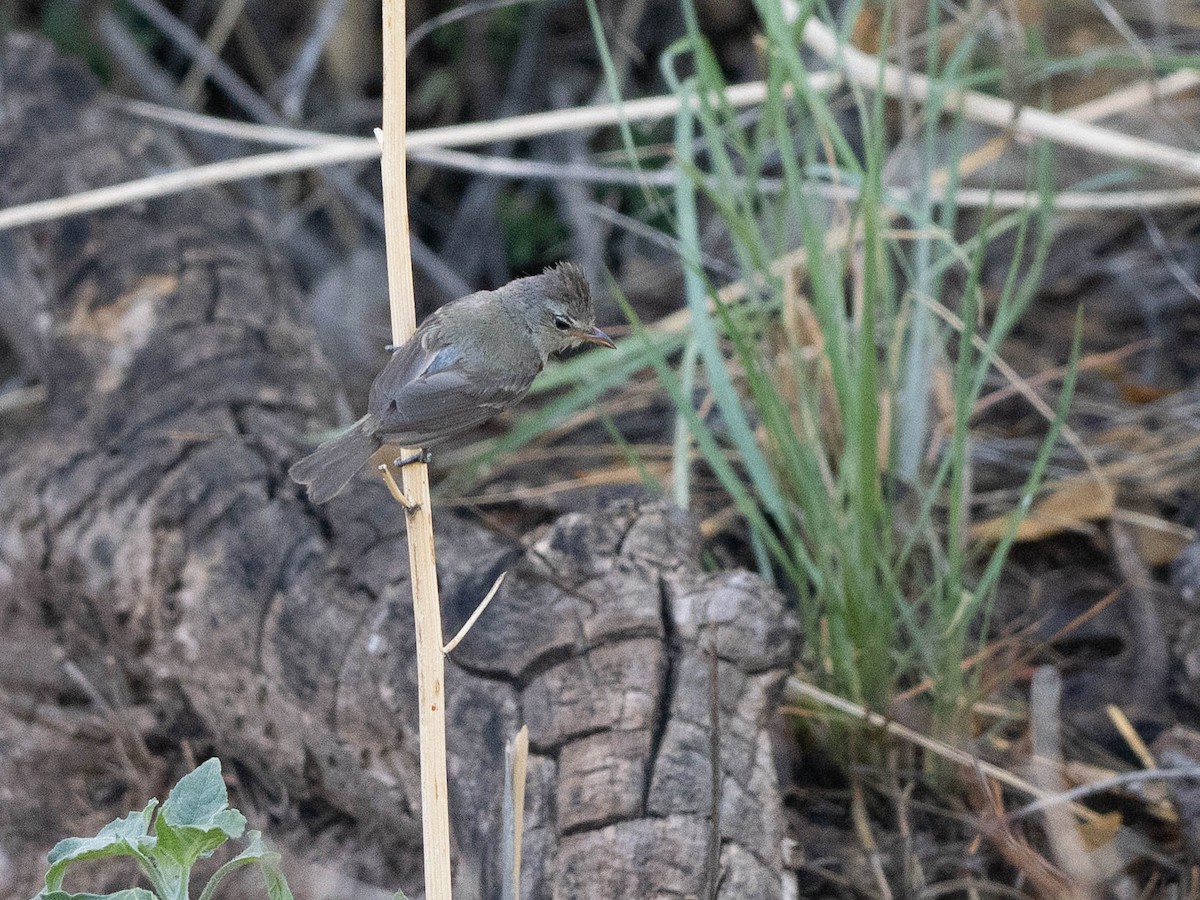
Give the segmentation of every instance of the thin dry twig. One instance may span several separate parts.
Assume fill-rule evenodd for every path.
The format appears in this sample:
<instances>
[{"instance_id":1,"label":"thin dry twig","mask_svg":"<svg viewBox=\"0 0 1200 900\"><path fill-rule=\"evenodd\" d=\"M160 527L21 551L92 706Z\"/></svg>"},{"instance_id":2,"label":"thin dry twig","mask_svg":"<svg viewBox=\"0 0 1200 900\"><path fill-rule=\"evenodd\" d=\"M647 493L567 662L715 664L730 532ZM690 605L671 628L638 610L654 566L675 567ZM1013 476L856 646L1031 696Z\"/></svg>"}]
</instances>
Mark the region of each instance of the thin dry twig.
<instances>
[{"instance_id":1,"label":"thin dry twig","mask_svg":"<svg viewBox=\"0 0 1200 900\"><path fill-rule=\"evenodd\" d=\"M475 2L466 2L446 12L428 19L410 33L407 38L406 45L407 52L411 54L415 46L437 29L477 14L481 14L507 7L525 3L537 2L537 0L475 0Z\"/></svg>"},{"instance_id":2,"label":"thin dry twig","mask_svg":"<svg viewBox=\"0 0 1200 900\"><path fill-rule=\"evenodd\" d=\"M573 179L599 184L637 185L643 183L664 187L675 186L682 174L672 167L638 172L616 166L504 158L458 151L446 145L410 148L410 156L424 164L517 179ZM302 129L246 123L175 109L141 101L115 98L108 101L126 112L185 128L241 140L292 146L305 146L359 140L339 135ZM1051 205L1058 212L1088 212L1189 207L1200 204L1200 188L1109 191L1064 191L1053 196ZM1194 81L1200 84L1200 74L1184 71L1154 82L1142 83L1064 112L1068 116L1088 121L1127 110L1146 96L1174 94ZM999 211L1030 208L1044 202L1038 192L959 187L952 198L959 207L988 207ZM851 185L813 183L812 189L816 194L842 200L856 200L860 191ZM914 192L902 185L886 186L883 201L890 205L910 201ZM760 178L756 183L762 191L782 190L783 184L780 179ZM936 188L944 191L949 178L934 179ZM425 132L415 131L408 137L420 143ZM996 154L988 154L979 164L993 162ZM934 200L942 202L949 198L935 191ZM998 146L1007 146L1007 141L997 141Z\"/></svg>"},{"instance_id":3,"label":"thin dry twig","mask_svg":"<svg viewBox=\"0 0 1200 900\"><path fill-rule=\"evenodd\" d=\"M1066 112L1070 117L1085 121L1095 121L1155 104L1160 104L1169 97L1200 87L1200 71L1193 69L1184 69L1166 75L1159 79L1141 81L1088 102L1074 106Z\"/></svg>"},{"instance_id":4,"label":"thin dry twig","mask_svg":"<svg viewBox=\"0 0 1200 900\"><path fill-rule=\"evenodd\" d=\"M469 632L497 594L508 572L504 571L497 577L489 591L454 637L443 647L443 653L447 655L453 651Z\"/></svg>"},{"instance_id":5,"label":"thin dry twig","mask_svg":"<svg viewBox=\"0 0 1200 900\"><path fill-rule=\"evenodd\" d=\"M176 95L177 83L130 32L126 25L110 8L102 7L97 12L94 26L96 36L112 59L134 85L142 96L164 103L173 102Z\"/></svg>"},{"instance_id":6,"label":"thin dry twig","mask_svg":"<svg viewBox=\"0 0 1200 900\"><path fill-rule=\"evenodd\" d=\"M346 136L280 125L270 125L234 120L124 97L106 96L100 101L115 109L138 117L169 124L192 131L226 137L247 142L259 142L284 146L309 146L347 140Z\"/></svg>"},{"instance_id":7,"label":"thin dry twig","mask_svg":"<svg viewBox=\"0 0 1200 900\"><path fill-rule=\"evenodd\" d=\"M954 763L1032 797L1043 799L1054 795L999 767L987 762L965 751L923 734L850 701L821 689L796 677L787 680L787 693L809 699L863 722L888 734L907 741ZM1079 804L1071 804L1073 814L1086 821L1098 821L1101 815Z\"/></svg>"},{"instance_id":8,"label":"thin dry twig","mask_svg":"<svg viewBox=\"0 0 1200 900\"><path fill-rule=\"evenodd\" d=\"M341 163L373 159L379 148L370 138L348 138L305 130L234 123L216 118L169 110L133 100L121 103L130 112L185 127L240 139L301 146L302 149L246 157L0 210L0 231L237 180L289 173ZM524 115L494 121L454 125L414 132L408 136L408 151L443 151L452 148L616 124L621 121L653 121L677 113L680 101L673 94L630 101ZM1189 207L1200 203L1200 187L1143 191L1063 192L1052 200L1058 211L1093 211ZM1074 117L1081 119L1122 110L1146 92L1172 93L1190 86L1185 72L1128 90L1072 111ZM1022 209L1041 202L1039 194L1017 190L992 191L962 187L954 196L958 206L989 206L995 209ZM765 82L752 82L727 88L724 100L734 107L759 105L766 97ZM459 157L444 156L430 161L452 166L490 168L498 164L477 156L469 161ZM817 71L809 76L813 89L830 90L840 83L837 74ZM813 189L851 199L858 194L852 185L826 185ZM515 165L522 169L518 177L550 177L546 162L528 170L513 161L506 162L510 170ZM911 195L901 188L888 189L894 203ZM677 174L644 173L673 183ZM255 106L255 111L276 120L275 111ZM574 167L555 178L585 174ZM618 181L626 177L611 168L605 174ZM315 143L323 146L323 152L310 152Z\"/></svg>"},{"instance_id":9,"label":"thin dry twig","mask_svg":"<svg viewBox=\"0 0 1200 900\"><path fill-rule=\"evenodd\" d=\"M638 172L615 166L506 158L462 152L445 145L414 149L410 143L409 156L427 165L517 179L571 179L599 184L675 186L682 174L672 167ZM124 98L111 98L108 102L125 112L192 130L246 141L292 146L305 146L362 140L324 132L235 121ZM1050 203L1057 212L1089 212L1190 207L1200 204L1200 188L1109 191L1065 191L1054 195ZM1170 94L1182 88L1189 81L1169 76L1159 81L1138 85L1062 113L1086 121L1127 110L1134 101L1158 91ZM959 187L952 199L960 207L986 207L998 210L1014 210L1035 207L1044 201L1039 193L1022 190L997 190ZM840 200L856 200L860 191L853 185L813 183L813 193ZM902 185L886 186L883 201L890 206L910 201L914 192ZM782 190L783 180L762 177L755 182L762 191ZM409 141L423 142L423 130L410 133ZM948 178L935 179L935 188L944 191ZM944 202L949 198L935 190L934 201ZM988 153L981 164L993 161L996 155ZM999 146L1007 146L1007 141L996 141ZM1184 71L1174 75L1193 75Z\"/></svg>"},{"instance_id":10,"label":"thin dry twig","mask_svg":"<svg viewBox=\"0 0 1200 900\"><path fill-rule=\"evenodd\" d=\"M1182 173L1200 179L1200 154L1125 134L1119 131L1074 120L1064 116L972 91L949 89L942 93L942 107L949 109L959 108L966 118L1011 131L1028 138L1039 138L1112 158ZM854 82L870 89L882 88L888 96L911 96L925 103L935 91L930 79L920 73L904 72L900 67L882 63L878 58L842 43L830 28L811 17L804 24L804 41L822 58L840 64Z\"/></svg>"},{"instance_id":11,"label":"thin dry twig","mask_svg":"<svg viewBox=\"0 0 1200 900\"><path fill-rule=\"evenodd\" d=\"M127 182L63 197L0 210L0 230L121 205L226 182L286 173L378 157L380 150L374 138L324 138L320 146L263 154ZM676 114L682 101L673 94L624 102L530 114L493 121L447 126L415 132L408 136L406 150L453 147L520 139L565 131L595 128L627 121L653 121ZM730 87L724 93L724 101L735 107L760 104L768 96L765 82L754 82ZM830 89L838 82L837 77L827 73L814 73L809 79L815 89ZM270 110L268 121L278 120L278 115Z\"/></svg>"},{"instance_id":12,"label":"thin dry twig","mask_svg":"<svg viewBox=\"0 0 1200 900\"><path fill-rule=\"evenodd\" d=\"M997 853L1020 874L1021 880L1032 888L1031 896L1042 898L1069 898L1073 896L1070 881L1005 820L999 792L992 784L967 784L977 817L976 823L981 836L987 838Z\"/></svg>"},{"instance_id":13,"label":"thin dry twig","mask_svg":"<svg viewBox=\"0 0 1200 900\"><path fill-rule=\"evenodd\" d=\"M1145 782L1200 779L1200 764L1173 768L1140 770L1121 773L1111 777L1087 783L1079 786L1030 803L1008 814L1009 821L1013 822L1044 811L1052 806L1079 801L1087 797L1121 788L1140 785Z\"/></svg>"},{"instance_id":14,"label":"thin dry twig","mask_svg":"<svg viewBox=\"0 0 1200 900\"><path fill-rule=\"evenodd\" d=\"M895 900L884 870L882 856L870 827L861 781L858 777L852 777L851 788L851 818L856 836L866 857L877 888L880 900Z\"/></svg>"},{"instance_id":15,"label":"thin dry twig","mask_svg":"<svg viewBox=\"0 0 1200 900\"><path fill-rule=\"evenodd\" d=\"M245 5L245 0L224 0L210 29L204 40L204 45L209 52L204 58L195 57L182 83L179 92L186 104L193 105L199 96L211 68L211 61L217 59L232 33Z\"/></svg>"},{"instance_id":16,"label":"thin dry twig","mask_svg":"<svg viewBox=\"0 0 1200 900\"><path fill-rule=\"evenodd\" d=\"M625 168L572 162L566 163L511 158L469 153L445 148L413 151L412 157L425 164L456 170L522 180L571 181L628 186L672 187L688 176L672 166L639 172ZM1053 195L1049 205L1056 212L1089 212L1143 210L1190 207L1200 204L1200 188L1181 189L1105 191L1066 191ZM943 185L931 198L938 203L952 202L960 208L986 208L998 211L1033 209L1043 204L1044 198L1036 191L1013 189L960 188L949 194ZM813 182L808 187L814 195L842 201L857 201L861 192L857 186ZM903 185L885 186L881 201L889 208L899 212L899 205L911 202L915 192ZM782 192L785 186L782 179L763 177L755 180L756 189L767 194Z\"/></svg>"},{"instance_id":17,"label":"thin dry twig","mask_svg":"<svg viewBox=\"0 0 1200 900\"><path fill-rule=\"evenodd\" d=\"M128 0L130 5L182 51L207 68L212 81L234 102L253 117L262 121L275 121L280 117L267 101L227 64L216 55L191 29L156 0Z\"/></svg>"},{"instance_id":18,"label":"thin dry twig","mask_svg":"<svg viewBox=\"0 0 1200 900\"><path fill-rule=\"evenodd\" d=\"M358 160L369 160L379 157L379 150L373 139L354 139L291 150L281 151L199 166L78 193L60 198L30 203L0 211L0 231L26 225L162 197L194 189L238 180L279 174Z\"/></svg>"},{"instance_id":19,"label":"thin dry twig","mask_svg":"<svg viewBox=\"0 0 1200 900\"><path fill-rule=\"evenodd\" d=\"M278 81L277 90L285 116L294 120L300 117L312 77L315 73L322 54L335 34L347 0L325 0L317 14L309 35L288 72Z\"/></svg>"}]
</instances>

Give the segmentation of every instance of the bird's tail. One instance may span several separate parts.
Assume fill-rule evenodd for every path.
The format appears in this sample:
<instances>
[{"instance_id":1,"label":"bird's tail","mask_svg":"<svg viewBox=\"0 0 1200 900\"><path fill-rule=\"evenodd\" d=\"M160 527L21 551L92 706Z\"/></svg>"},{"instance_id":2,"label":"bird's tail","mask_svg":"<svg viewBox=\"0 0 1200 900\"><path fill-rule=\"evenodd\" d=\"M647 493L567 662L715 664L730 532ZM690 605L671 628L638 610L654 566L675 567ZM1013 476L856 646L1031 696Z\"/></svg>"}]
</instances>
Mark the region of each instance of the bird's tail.
<instances>
[{"instance_id":1,"label":"bird's tail","mask_svg":"<svg viewBox=\"0 0 1200 900\"><path fill-rule=\"evenodd\" d=\"M320 445L317 450L292 466L288 475L296 482L307 486L310 499L315 503L324 503L339 493L383 443L376 433L379 424L373 415L368 414L359 420L344 433Z\"/></svg>"}]
</instances>

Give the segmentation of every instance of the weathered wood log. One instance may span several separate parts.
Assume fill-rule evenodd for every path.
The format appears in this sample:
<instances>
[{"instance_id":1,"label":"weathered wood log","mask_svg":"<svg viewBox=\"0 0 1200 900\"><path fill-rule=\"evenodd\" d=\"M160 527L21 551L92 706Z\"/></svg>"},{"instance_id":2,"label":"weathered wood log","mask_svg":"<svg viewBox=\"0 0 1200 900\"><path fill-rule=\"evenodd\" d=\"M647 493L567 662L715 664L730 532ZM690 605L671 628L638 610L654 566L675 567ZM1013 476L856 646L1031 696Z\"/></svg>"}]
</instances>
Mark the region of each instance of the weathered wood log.
<instances>
[{"instance_id":1,"label":"weathered wood log","mask_svg":"<svg viewBox=\"0 0 1200 900\"><path fill-rule=\"evenodd\" d=\"M303 450L303 434L346 416L336 379L314 344L307 307L270 245L266 224L216 189L0 234L0 309L5 337L49 395L39 416L0 442L0 614L9 652L25 645L14 636L37 633L77 672L120 683L111 695L161 753L176 753L179 743L224 757L247 796L272 796L312 830L336 821L340 840L386 854L376 877L417 897L420 867L414 670L402 511L366 476L327 506L314 509L284 473ZM694 528L663 504L647 503L564 517L519 548L446 512L437 517L447 633L453 633L504 567L512 572L501 593L451 659L447 677L457 896L496 897L504 742L526 721L532 746L522 897L780 897L783 823L766 723L798 636L780 595L747 573L704 574ZM104 108L88 73L38 40L15 34L0 44L0 206L116 182L189 163L171 134ZM9 710L53 706L44 678L23 682L0 664L0 690ZM37 769L30 748L0 759L0 780Z\"/></svg>"}]
</instances>

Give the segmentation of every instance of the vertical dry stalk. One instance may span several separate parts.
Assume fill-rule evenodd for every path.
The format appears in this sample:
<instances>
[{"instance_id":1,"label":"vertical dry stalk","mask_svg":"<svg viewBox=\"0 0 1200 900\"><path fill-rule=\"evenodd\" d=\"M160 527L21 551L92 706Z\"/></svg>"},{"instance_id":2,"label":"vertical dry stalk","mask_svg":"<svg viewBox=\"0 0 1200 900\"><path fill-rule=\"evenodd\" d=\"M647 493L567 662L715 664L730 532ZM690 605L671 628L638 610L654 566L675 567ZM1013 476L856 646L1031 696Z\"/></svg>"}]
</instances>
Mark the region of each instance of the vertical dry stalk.
<instances>
[{"instance_id":1,"label":"vertical dry stalk","mask_svg":"<svg viewBox=\"0 0 1200 900\"><path fill-rule=\"evenodd\" d=\"M415 624L418 678L424 868L426 900L451 900L450 839L446 758L444 669L443 642L427 466L421 461L405 467L402 474L408 503L407 532ZM382 175L390 305L394 344L404 343L416 328L406 189L406 101L405 0L383 0L383 120Z\"/></svg>"}]
</instances>

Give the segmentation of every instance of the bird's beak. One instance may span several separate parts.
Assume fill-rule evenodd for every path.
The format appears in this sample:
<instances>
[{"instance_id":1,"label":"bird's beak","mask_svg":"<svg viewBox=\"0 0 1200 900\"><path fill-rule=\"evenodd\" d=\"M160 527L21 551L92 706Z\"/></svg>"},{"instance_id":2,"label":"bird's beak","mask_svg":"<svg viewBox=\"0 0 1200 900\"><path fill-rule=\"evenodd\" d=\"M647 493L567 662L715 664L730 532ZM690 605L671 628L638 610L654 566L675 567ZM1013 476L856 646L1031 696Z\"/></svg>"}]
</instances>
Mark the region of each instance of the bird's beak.
<instances>
[{"instance_id":1,"label":"bird's beak","mask_svg":"<svg viewBox=\"0 0 1200 900\"><path fill-rule=\"evenodd\" d=\"M573 329L571 333L576 338L582 342L595 344L609 348L615 348L616 346L612 339L603 331L597 327L593 327L589 329Z\"/></svg>"}]
</instances>

